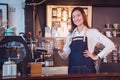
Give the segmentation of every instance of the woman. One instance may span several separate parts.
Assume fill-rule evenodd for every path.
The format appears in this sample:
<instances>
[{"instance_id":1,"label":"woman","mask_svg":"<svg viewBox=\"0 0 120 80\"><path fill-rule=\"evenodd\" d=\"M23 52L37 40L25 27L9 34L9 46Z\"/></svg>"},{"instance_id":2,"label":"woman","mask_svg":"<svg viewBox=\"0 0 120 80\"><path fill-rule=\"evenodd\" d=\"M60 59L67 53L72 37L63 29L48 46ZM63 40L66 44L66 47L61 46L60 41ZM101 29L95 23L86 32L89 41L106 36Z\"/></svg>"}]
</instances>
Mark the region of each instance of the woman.
<instances>
[{"instance_id":1,"label":"woman","mask_svg":"<svg viewBox=\"0 0 120 80\"><path fill-rule=\"evenodd\" d=\"M58 52L61 57L65 59L69 56L68 71L69 74L84 73L96 73L94 62L94 61L100 59L98 58L102 58L106 56L115 49L114 43L109 39L102 34L96 29L90 29L90 27L88 25L85 13L83 9L84 8L79 7L75 7L72 12L71 15L71 23L72 25L71 34L67 36L65 45L64 46L63 50L59 50ZM96 55L93 54L95 47L97 43L100 43L104 45L105 46L103 50Z\"/></svg>"}]
</instances>

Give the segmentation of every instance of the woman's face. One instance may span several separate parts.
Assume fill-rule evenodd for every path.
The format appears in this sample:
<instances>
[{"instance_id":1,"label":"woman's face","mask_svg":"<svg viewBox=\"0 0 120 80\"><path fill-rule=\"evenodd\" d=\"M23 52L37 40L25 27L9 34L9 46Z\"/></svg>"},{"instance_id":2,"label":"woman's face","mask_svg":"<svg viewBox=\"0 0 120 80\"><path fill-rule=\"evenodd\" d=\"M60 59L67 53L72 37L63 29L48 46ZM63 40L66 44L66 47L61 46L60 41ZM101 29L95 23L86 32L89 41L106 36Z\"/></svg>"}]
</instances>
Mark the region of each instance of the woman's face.
<instances>
[{"instance_id":1,"label":"woman's face","mask_svg":"<svg viewBox=\"0 0 120 80\"><path fill-rule=\"evenodd\" d=\"M74 24L78 26L84 25L83 24L83 20L84 22L83 17L83 16L80 11L76 10L72 13L72 19Z\"/></svg>"}]
</instances>

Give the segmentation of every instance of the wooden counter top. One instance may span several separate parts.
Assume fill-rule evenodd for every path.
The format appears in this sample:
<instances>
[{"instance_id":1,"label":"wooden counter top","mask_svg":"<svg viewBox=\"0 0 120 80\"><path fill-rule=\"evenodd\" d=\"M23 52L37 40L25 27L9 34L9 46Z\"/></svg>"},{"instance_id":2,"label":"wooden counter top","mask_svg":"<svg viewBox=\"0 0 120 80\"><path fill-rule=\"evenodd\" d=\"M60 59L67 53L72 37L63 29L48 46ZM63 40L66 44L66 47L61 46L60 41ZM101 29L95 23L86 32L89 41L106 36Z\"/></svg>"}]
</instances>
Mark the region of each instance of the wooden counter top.
<instances>
[{"instance_id":1,"label":"wooden counter top","mask_svg":"<svg viewBox=\"0 0 120 80\"><path fill-rule=\"evenodd\" d=\"M110 73L112 74L104 73L100 73L98 74L80 74L66 75L68 74L64 75L52 75L48 76L50 75L45 76L45 75L40 76L36 76L32 77L30 75L25 77L15 76L17 77L1 77L0 80L67 80L65 79L70 80L120 80L120 73L112 73L114 74Z\"/></svg>"}]
</instances>

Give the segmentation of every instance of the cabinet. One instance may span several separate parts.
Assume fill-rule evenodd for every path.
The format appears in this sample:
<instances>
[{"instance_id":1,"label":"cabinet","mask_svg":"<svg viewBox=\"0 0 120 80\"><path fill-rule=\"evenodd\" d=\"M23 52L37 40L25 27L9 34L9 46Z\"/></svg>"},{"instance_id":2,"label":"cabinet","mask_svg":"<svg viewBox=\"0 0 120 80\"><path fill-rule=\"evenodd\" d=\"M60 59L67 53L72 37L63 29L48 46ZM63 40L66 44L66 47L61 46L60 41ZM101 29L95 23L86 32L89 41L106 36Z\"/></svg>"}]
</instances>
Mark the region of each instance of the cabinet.
<instances>
[{"instance_id":1,"label":"cabinet","mask_svg":"<svg viewBox=\"0 0 120 80\"><path fill-rule=\"evenodd\" d=\"M119 70L120 64L120 45L119 40L120 42L120 37L111 37L110 39L115 43L116 49L111 52L107 57L100 60L100 63L98 63L99 65L99 73L120 73L120 68Z\"/></svg>"},{"instance_id":2,"label":"cabinet","mask_svg":"<svg viewBox=\"0 0 120 80\"><path fill-rule=\"evenodd\" d=\"M93 14L92 23L92 27L99 29L99 31L109 38L113 41L116 47L116 50L115 50L107 56L107 63L103 62L101 62L100 67L100 72L104 72L111 73L109 72L113 73L116 72L120 72L119 70L115 70L119 68L117 67L120 67L120 43L119 44L120 38L120 19L119 15L120 11L120 7L118 6L93 6L93 11L92 9ZM117 30L113 25L115 24L119 24ZM117 34L115 35L114 31L116 31ZM109 28L107 27L109 24Z\"/></svg>"},{"instance_id":3,"label":"cabinet","mask_svg":"<svg viewBox=\"0 0 120 80\"><path fill-rule=\"evenodd\" d=\"M111 28L102 28L104 29L102 33L107 37L109 38L114 42L116 49L111 52L112 53L108 55L107 58L107 62L110 63L119 63L120 61L120 42L119 44L120 38L120 28L116 29L112 27L114 26L111 26Z\"/></svg>"},{"instance_id":4,"label":"cabinet","mask_svg":"<svg viewBox=\"0 0 120 80\"><path fill-rule=\"evenodd\" d=\"M92 27L97 28L100 32L104 34L114 42L118 51L119 48L120 46L119 42L120 40L120 18L118 17L120 12L120 7L118 6L93 6L92 9L93 7L92 13L93 11L92 26ZM110 60L113 55L112 56L112 53L109 57ZM118 26L116 29L115 24L119 24L116 26ZM116 31L116 36L114 32ZM117 50L117 54L118 56L118 52ZM108 60L108 61L112 62L109 60ZM116 53L115 51L114 53Z\"/></svg>"}]
</instances>

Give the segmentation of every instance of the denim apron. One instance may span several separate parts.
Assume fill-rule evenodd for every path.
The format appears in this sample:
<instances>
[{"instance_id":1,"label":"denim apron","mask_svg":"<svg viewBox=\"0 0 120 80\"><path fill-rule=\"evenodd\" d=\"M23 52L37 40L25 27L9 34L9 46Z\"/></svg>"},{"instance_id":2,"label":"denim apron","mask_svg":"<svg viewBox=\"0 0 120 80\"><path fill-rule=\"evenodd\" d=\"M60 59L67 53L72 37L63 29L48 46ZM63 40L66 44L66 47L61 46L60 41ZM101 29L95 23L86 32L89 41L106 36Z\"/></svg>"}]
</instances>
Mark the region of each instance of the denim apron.
<instances>
[{"instance_id":1,"label":"denim apron","mask_svg":"<svg viewBox=\"0 0 120 80\"><path fill-rule=\"evenodd\" d=\"M87 37L82 36L84 37L79 36L81 37L78 36L78 37L71 38L71 45L70 43L71 52L69 56L68 70L68 74L78 74L91 73L95 73L96 72L95 67L94 61L89 57L82 56L85 54L83 52L86 50L88 50L87 39ZM85 37L85 41L84 39Z\"/></svg>"}]
</instances>

